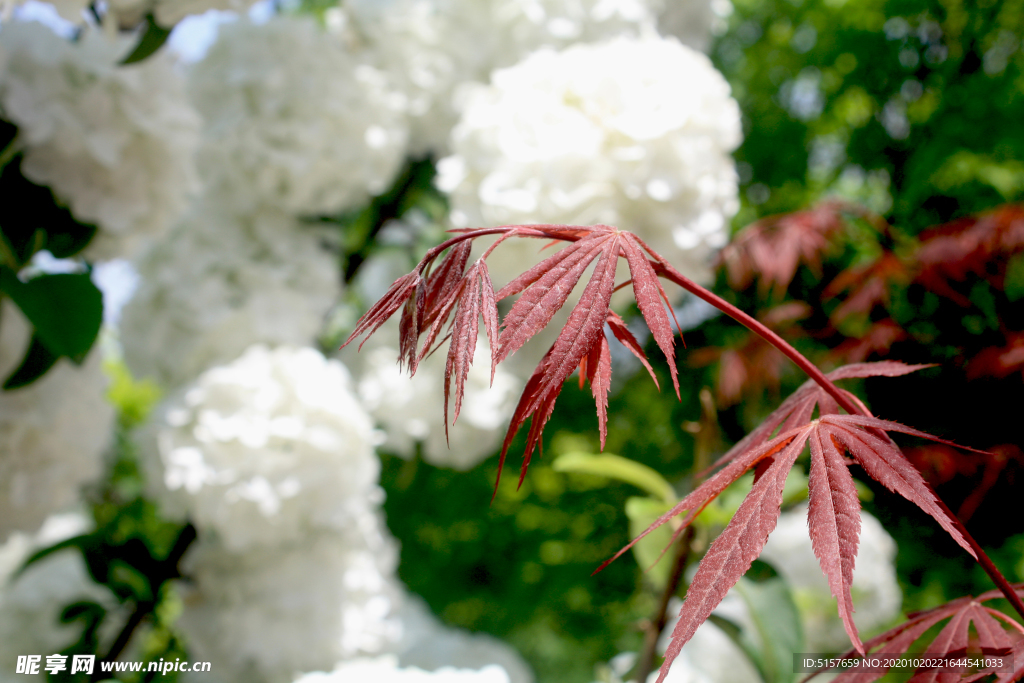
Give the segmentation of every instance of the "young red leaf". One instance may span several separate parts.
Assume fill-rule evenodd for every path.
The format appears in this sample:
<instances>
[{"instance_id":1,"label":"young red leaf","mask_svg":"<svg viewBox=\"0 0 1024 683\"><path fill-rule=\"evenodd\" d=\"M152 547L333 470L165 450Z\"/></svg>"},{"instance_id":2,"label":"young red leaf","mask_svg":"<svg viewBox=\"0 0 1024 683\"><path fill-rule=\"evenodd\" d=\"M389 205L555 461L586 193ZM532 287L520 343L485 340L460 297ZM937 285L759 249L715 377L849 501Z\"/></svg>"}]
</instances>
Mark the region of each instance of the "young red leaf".
<instances>
[{"instance_id":1,"label":"young red leaf","mask_svg":"<svg viewBox=\"0 0 1024 683\"><path fill-rule=\"evenodd\" d=\"M448 429L448 407L452 379L454 375L456 385L454 414L452 420L453 425L460 412L466 379L473 360L477 341L480 310L480 294L481 286L478 274L472 271L463 284L462 293L452 326L451 340L446 361L444 388L444 420L447 439Z\"/></svg>"},{"instance_id":2,"label":"young red leaf","mask_svg":"<svg viewBox=\"0 0 1024 683\"><path fill-rule=\"evenodd\" d=\"M837 600L839 613L847 632L853 634L852 639L857 650L863 651L863 646L857 637L852 614L854 610L850 591L861 526L859 501L857 491L842 454L831 439L816 431L810 438L811 465L808 485L809 491L808 524L812 548L828 581L833 597Z\"/></svg>"},{"instance_id":3,"label":"young red leaf","mask_svg":"<svg viewBox=\"0 0 1024 683\"><path fill-rule=\"evenodd\" d=\"M590 382L597 409L600 437L600 446L602 451L605 446L607 431L607 418L608 396L612 372L610 351L606 336L603 333L592 347L585 359L587 380Z\"/></svg>"},{"instance_id":4,"label":"young red leaf","mask_svg":"<svg viewBox=\"0 0 1024 683\"><path fill-rule=\"evenodd\" d=\"M960 533L957 522L949 517L938 504L934 493L917 470L906 458L895 444L881 431L895 431L959 448L964 447L897 423L866 416L847 416L822 417L824 432L843 444L866 473L891 491L898 493L918 506L937 521L947 533L973 557L977 559L975 552Z\"/></svg>"},{"instance_id":5,"label":"young red leaf","mask_svg":"<svg viewBox=\"0 0 1024 683\"><path fill-rule=\"evenodd\" d=\"M639 308L656 342L666 357L677 396L680 392L674 350L674 335L662 301L666 296L653 267L636 242L627 236L621 242L623 251L630 269L634 294Z\"/></svg>"},{"instance_id":6,"label":"young red leaf","mask_svg":"<svg viewBox=\"0 0 1024 683\"><path fill-rule=\"evenodd\" d=\"M503 361L548 324L557 311L564 305L573 289L590 263L605 251L612 234L595 232L574 243L568 245L555 254L536 266L542 274L527 287L506 316L499 338L497 362ZM495 296L499 300L505 296L507 285Z\"/></svg>"},{"instance_id":7,"label":"young red leaf","mask_svg":"<svg viewBox=\"0 0 1024 683\"><path fill-rule=\"evenodd\" d=\"M354 330L342 345L342 349L361 335L366 334L367 338L375 332L401 307L414 296L421 279L418 273L414 271L396 280L381 299L376 302L359 320ZM365 338L360 347L365 342Z\"/></svg>"},{"instance_id":8,"label":"young red leaf","mask_svg":"<svg viewBox=\"0 0 1024 683\"><path fill-rule=\"evenodd\" d=\"M959 657L972 650L990 654L1014 654L1014 665L1020 662L1019 655L1024 652L1024 626L1002 613L984 605L986 601L1004 597L1000 591L993 590L976 597L966 596L929 610L910 614L906 622L864 643L866 653L885 653L889 659L907 652L911 645L933 627L945 620L950 620L922 654L922 658ZM964 683L992 675L993 669L982 670L964 678L961 671L939 671L921 667L909 681L916 683L930 683L936 681L956 681ZM886 668L869 671L851 669L840 674L833 683L872 683L886 674ZM1009 683L1024 674L1024 669L1017 666L1013 672L1003 672L998 675L997 683ZM837 657L842 658L853 658L858 654L852 649ZM1024 597L1024 587L1020 583L1013 588ZM803 679L807 682L818 674L820 670ZM972 641L970 631L972 625L977 638ZM1013 630L1008 632L999 621L1010 626Z\"/></svg>"},{"instance_id":9,"label":"young red leaf","mask_svg":"<svg viewBox=\"0 0 1024 683\"><path fill-rule=\"evenodd\" d=\"M787 475L803 448L803 440L795 439L782 452L772 458L771 464L756 482L725 529L712 544L699 566L686 594L657 682L661 683L667 675L672 662L678 655L685 644L752 564L763 548L768 536L775 527L781 510L782 494Z\"/></svg>"},{"instance_id":10,"label":"young red leaf","mask_svg":"<svg viewBox=\"0 0 1024 683\"><path fill-rule=\"evenodd\" d=\"M609 312L606 322L615 337L643 364L656 386L660 388L657 378L640 343L628 328L622 318L612 311Z\"/></svg>"},{"instance_id":11,"label":"young red leaf","mask_svg":"<svg viewBox=\"0 0 1024 683\"><path fill-rule=\"evenodd\" d=\"M736 457L754 444L763 442L778 429L783 432L809 422L816 407L820 415L839 412L834 402L815 382L808 380L792 394L755 429L712 464L709 470L716 468ZM865 378L875 376L895 377L911 373L932 366L928 365L909 365L894 361L882 361L880 362L850 364L837 369L827 375L830 380L835 381L854 378ZM849 397L859 404L859 399L848 393ZM862 406L864 414L870 413Z\"/></svg>"},{"instance_id":12,"label":"young red leaf","mask_svg":"<svg viewBox=\"0 0 1024 683\"><path fill-rule=\"evenodd\" d=\"M418 326L422 329L433 323L435 318L457 295L457 290L461 288L465 267L472 248L471 242L467 240L453 246L436 270L430 273L425 282L424 300L425 304L422 316L418 321Z\"/></svg>"},{"instance_id":13,"label":"young red leaf","mask_svg":"<svg viewBox=\"0 0 1024 683\"><path fill-rule=\"evenodd\" d=\"M532 416L520 479L521 484L532 452L540 440L542 430L553 409L554 402L565 380L599 340L604 338L603 329L610 303L620 240L617 233L611 233L600 239L585 238L563 250L567 250L578 245L598 245L586 250L600 256L591 278L562 331L531 377L515 411L504 443L499 464L499 478L503 461L514 434L527 418ZM513 338L522 327L529 324L529 313L544 309L545 294L553 287L558 288L559 277L546 282L546 275L527 289L505 319L511 318L517 306L529 297L524 313L518 318L520 327L503 329L499 342L503 351L509 347L502 341L507 339L506 332ZM537 297L530 296L534 287L544 291ZM578 280L584 268L579 268L580 275L576 275L568 289ZM550 320L552 311L538 314ZM563 304L566 294L560 297Z\"/></svg>"},{"instance_id":14,"label":"young red leaf","mask_svg":"<svg viewBox=\"0 0 1024 683\"><path fill-rule=\"evenodd\" d=\"M867 415L843 415L827 413L763 443L749 441L716 473L602 566L600 570L642 538L683 511L689 511L672 538L676 539L700 511L729 485L754 466L756 473L754 487L738 512L730 524L702 560L696 576L681 610L681 627L677 627L669 652L676 654L760 552L768 533L759 535L764 528L772 529L780 511L782 487L785 477L777 470L783 462L787 471L809 440L811 448L811 480L809 484L809 524L813 547L838 603L847 632L858 651L864 652L852 616L851 584L859 534L859 502L843 453L848 451L868 474L928 512L973 557L974 551L959 532L957 523L944 512L923 479L884 432L896 431L943 443L951 443L917 430ZM821 399L810 392L797 392L782 415L773 419L790 424L795 416L810 420L812 406ZM859 367L836 372L842 378L873 372L872 368ZM906 368L885 364L875 371L899 373ZM710 575L705 566L727 564ZM767 494L779 486L778 505L774 494ZM663 677L671 660L667 653Z\"/></svg>"}]
</instances>

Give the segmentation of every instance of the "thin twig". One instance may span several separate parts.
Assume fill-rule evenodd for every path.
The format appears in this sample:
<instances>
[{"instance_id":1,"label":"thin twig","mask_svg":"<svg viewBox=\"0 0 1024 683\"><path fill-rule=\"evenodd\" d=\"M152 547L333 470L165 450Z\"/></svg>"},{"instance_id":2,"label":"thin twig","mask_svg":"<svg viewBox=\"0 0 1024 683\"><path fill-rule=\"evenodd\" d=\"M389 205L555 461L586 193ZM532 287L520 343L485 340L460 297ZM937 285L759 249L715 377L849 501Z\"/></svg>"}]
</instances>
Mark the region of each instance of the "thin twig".
<instances>
[{"instance_id":1,"label":"thin twig","mask_svg":"<svg viewBox=\"0 0 1024 683\"><path fill-rule=\"evenodd\" d=\"M634 678L637 683L644 683L654 667L654 660L658 640L668 621L668 606L672 598L676 593L681 582L685 567L688 562L694 527L690 526L684 532L676 544L673 561L672 571L660 598L654 617L648 624L645 630L645 640L644 645Z\"/></svg>"}]
</instances>

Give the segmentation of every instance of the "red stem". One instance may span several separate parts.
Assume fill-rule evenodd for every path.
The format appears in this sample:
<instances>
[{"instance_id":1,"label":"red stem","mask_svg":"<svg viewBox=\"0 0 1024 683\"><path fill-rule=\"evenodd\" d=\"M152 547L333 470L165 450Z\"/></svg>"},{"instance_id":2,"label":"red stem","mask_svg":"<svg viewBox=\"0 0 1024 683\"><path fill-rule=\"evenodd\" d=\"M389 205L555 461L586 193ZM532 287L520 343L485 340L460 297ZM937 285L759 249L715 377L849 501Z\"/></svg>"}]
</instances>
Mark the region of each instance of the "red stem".
<instances>
[{"instance_id":1,"label":"red stem","mask_svg":"<svg viewBox=\"0 0 1024 683\"><path fill-rule=\"evenodd\" d=\"M851 415L863 414L853 401L832 382L812 363L782 338L762 323L745 312L687 278L664 260L656 264L657 269L670 281L717 308L760 336L790 359L836 401L844 409Z\"/></svg>"}]
</instances>

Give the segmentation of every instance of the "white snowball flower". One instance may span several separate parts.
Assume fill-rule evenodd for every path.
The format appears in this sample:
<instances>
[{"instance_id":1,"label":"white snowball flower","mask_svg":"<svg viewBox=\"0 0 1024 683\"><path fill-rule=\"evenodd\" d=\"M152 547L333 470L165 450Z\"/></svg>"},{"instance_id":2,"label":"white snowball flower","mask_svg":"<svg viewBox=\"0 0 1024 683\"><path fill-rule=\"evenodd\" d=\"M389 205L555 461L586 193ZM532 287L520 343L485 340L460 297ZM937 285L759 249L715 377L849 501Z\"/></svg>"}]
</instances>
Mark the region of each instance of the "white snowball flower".
<instances>
[{"instance_id":1,"label":"white snowball flower","mask_svg":"<svg viewBox=\"0 0 1024 683\"><path fill-rule=\"evenodd\" d=\"M417 443L422 443L424 459L433 465L461 470L471 469L498 448L516 404L523 383L503 367L499 367L491 384L490 367L490 348L484 335L478 338L473 364L468 374L461 412L456 423L449 427L446 440L443 414L444 376L447 354L447 345L422 361L413 377L398 365L397 334L393 321L377 332L358 355L346 355L359 370L358 392L363 403L388 437L381 448L411 458L416 452ZM449 412L450 420L454 413L454 387Z\"/></svg>"},{"instance_id":2,"label":"white snowball flower","mask_svg":"<svg viewBox=\"0 0 1024 683\"><path fill-rule=\"evenodd\" d=\"M532 223L609 224L633 231L691 278L707 280L711 254L728 240L727 220L738 210L736 170L730 154L741 142L740 112L727 83L705 56L669 38L647 37L640 39L619 39L596 45L577 45L560 52L540 50L513 67L495 72L490 86L479 86L467 94L461 120L452 135L453 155L439 162L439 187L451 193L454 223L470 226ZM498 282L506 282L538 260L538 245L529 239L495 253L491 270Z\"/></svg>"},{"instance_id":3,"label":"white snowball flower","mask_svg":"<svg viewBox=\"0 0 1024 683\"><path fill-rule=\"evenodd\" d=\"M97 30L85 29L75 42L66 41L38 22L10 22L4 24L0 47L7 60L0 84L0 100L6 117L18 125L18 141L24 151L23 174L34 182L50 186L58 198L67 203L77 220L98 225L100 229L87 254L98 259L127 254L146 238L159 236L189 203L198 186L194 155L199 139L200 119L189 103L181 79L166 53L159 53L137 65L119 66L125 46L107 41Z\"/></svg>"},{"instance_id":4,"label":"white snowball flower","mask_svg":"<svg viewBox=\"0 0 1024 683\"><path fill-rule=\"evenodd\" d=\"M374 434L371 420L353 394L347 369L338 361L326 359L314 349L283 347L274 350L255 345L232 363L210 369L163 406L154 422L148 462L156 495L172 513L187 514L196 527L232 552L283 543L316 529L358 534L369 533L360 527L376 523L366 516L384 501L378 482L380 465L373 448Z\"/></svg>"},{"instance_id":5,"label":"white snowball flower","mask_svg":"<svg viewBox=\"0 0 1024 683\"><path fill-rule=\"evenodd\" d=\"M772 564L789 583L804 622L805 646L807 652L843 651L851 646L838 614L835 601L812 548L808 532L806 504L781 514L776 528L769 537L760 558ZM875 517L862 511L860 540L853 577L852 593L855 612L853 617L859 631L869 634L887 627L901 614L902 594L898 584L894 562L897 548L895 542Z\"/></svg>"},{"instance_id":6,"label":"white snowball flower","mask_svg":"<svg viewBox=\"0 0 1024 683\"><path fill-rule=\"evenodd\" d=\"M125 359L137 377L152 376L167 388L176 388L194 379L206 368L235 359L253 343L309 345L315 338L326 314L339 294L340 280L336 256L323 247L320 232L278 211L266 210L251 216L232 216L216 200L201 202L179 226L137 264L142 283L122 313L120 327Z\"/></svg>"},{"instance_id":7,"label":"white snowball flower","mask_svg":"<svg viewBox=\"0 0 1024 683\"><path fill-rule=\"evenodd\" d=\"M91 522L83 515L75 513L51 516L34 535L14 533L0 549L0 660L4 665L0 672L0 682L24 680L23 674L15 674L15 663L18 655L55 653L75 643L81 635L82 623L61 624L60 617L63 608L74 602L83 601L95 602L115 613L98 635L107 642L115 636L124 620L116 612L118 608L117 598L107 589L91 580L79 550L71 548L57 552L36 563L15 579L14 574L32 553L66 539L88 531Z\"/></svg>"},{"instance_id":8,"label":"white snowball flower","mask_svg":"<svg viewBox=\"0 0 1024 683\"><path fill-rule=\"evenodd\" d=\"M357 206L388 187L404 156L406 135L400 107L380 73L349 54L311 18L275 17L260 25L244 20L220 26L218 38L203 60L193 66L189 79L190 94L206 122L200 160L207 182L226 192L237 207L246 210L259 205L271 205L295 214L331 213Z\"/></svg>"},{"instance_id":9,"label":"white snowball flower","mask_svg":"<svg viewBox=\"0 0 1024 683\"><path fill-rule=\"evenodd\" d=\"M34 530L50 515L79 501L81 487L97 478L103 471L103 454L111 438L115 412L105 398L107 380L102 371L100 350L95 347L81 367L62 359L42 377L28 386L9 391L0 391L0 542L15 530ZM0 378L7 378L19 364L29 344L31 327L13 303L5 298L0 301Z\"/></svg>"},{"instance_id":10,"label":"white snowball flower","mask_svg":"<svg viewBox=\"0 0 1024 683\"><path fill-rule=\"evenodd\" d=\"M575 42L599 40L625 34L653 32L654 19L643 0L386 0L356 0L344 3L348 14L336 12L334 26L348 37L350 45L363 52L390 77L399 91L405 95L412 128L410 146L413 154L445 150L448 134L457 119L452 97L460 86L469 81L486 82L494 69L511 66L532 51L545 46L563 47Z\"/></svg>"},{"instance_id":11,"label":"white snowball flower","mask_svg":"<svg viewBox=\"0 0 1024 683\"><path fill-rule=\"evenodd\" d=\"M377 683L510 683L510 679L504 669L497 665L488 665L479 670L445 667L432 671L427 671L414 667L400 667L397 659L391 655L374 659L360 659L340 663L331 673L317 672L306 674L296 680L295 683L348 683L354 681L373 681Z\"/></svg>"},{"instance_id":12,"label":"white snowball flower","mask_svg":"<svg viewBox=\"0 0 1024 683\"><path fill-rule=\"evenodd\" d=\"M212 662L219 681L265 681L272 683L291 681L296 672L331 668L337 661L360 655L373 655L388 651L401 638L401 626L396 616L403 593L394 575L398 548L377 513L369 513L368 523L345 534L322 533L301 535L290 543L231 554L216 542L202 542L185 557L183 570L191 581L181 586L184 610L177 624L185 634L193 658ZM210 674L192 676L192 680L205 680Z\"/></svg>"}]
</instances>

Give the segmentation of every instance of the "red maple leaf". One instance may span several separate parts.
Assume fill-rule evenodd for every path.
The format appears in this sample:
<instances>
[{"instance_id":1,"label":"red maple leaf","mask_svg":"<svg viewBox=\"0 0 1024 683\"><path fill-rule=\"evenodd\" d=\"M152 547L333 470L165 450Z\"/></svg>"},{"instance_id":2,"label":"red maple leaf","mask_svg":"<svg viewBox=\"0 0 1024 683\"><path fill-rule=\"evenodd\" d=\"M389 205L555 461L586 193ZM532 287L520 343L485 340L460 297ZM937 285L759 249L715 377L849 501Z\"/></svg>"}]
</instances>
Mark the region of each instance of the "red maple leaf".
<instances>
[{"instance_id":1,"label":"red maple leaf","mask_svg":"<svg viewBox=\"0 0 1024 683\"><path fill-rule=\"evenodd\" d=\"M637 236L607 226L599 225L585 230L578 240L566 246L505 286L497 294L498 299L522 292L504 319L495 358L500 363L547 325L562 306L588 266L596 260L596 266L565 326L530 378L514 412L499 458L499 476L514 435L527 419L531 419L520 477L520 485L565 380L582 363L597 400L602 447L606 437L606 397L611 369L604 327L609 317L616 265L620 256L625 258L630 270L632 288L639 308L656 342L666 356L677 395L679 391L672 329L665 308L667 298L647 253L656 257ZM616 324L612 329L621 340L628 329ZM636 353L640 346L633 340L625 345Z\"/></svg>"},{"instance_id":2,"label":"red maple leaf","mask_svg":"<svg viewBox=\"0 0 1024 683\"><path fill-rule=\"evenodd\" d=\"M969 274L986 277L998 288L1002 290L1006 264L1010 256L1024 249L1024 207L1007 205L986 214L964 218L926 231L920 235L921 245L915 255L920 269L916 280L930 290L943 295L966 307L971 306L970 299L955 289L956 284L966 281Z\"/></svg>"},{"instance_id":3,"label":"red maple leaf","mask_svg":"<svg viewBox=\"0 0 1024 683\"><path fill-rule=\"evenodd\" d=\"M561 332L528 381L513 416L500 454L499 475L515 432L530 419L520 484L565 380L578 368L595 396L603 446L611 368L606 327L650 368L639 345L619 318L609 310L618 258L626 258L637 303L655 341L667 358L675 391L679 393L672 329L665 308L667 297L658 278L663 277L708 301L769 341L812 378L780 406L767 420L720 459L717 472L622 551L676 515L688 512L677 536L704 507L747 470L755 469L754 486L729 524L708 550L688 591L658 682L663 680L675 656L759 554L780 513L782 491L786 476L807 444L811 454L809 524L812 542L854 646L864 652L852 620L851 580L859 536L859 507L846 453L874 479L920 506L974 557L978 557L963 530L886 433L893 431L956 446L918 430L874 417L856 397L837 388L833 381L852 377L897 376L923 367L890 362L845 366L826 377L768 327L685 277L633 235L608 226L512 226L466 231L429 251L413 272L399 279L359 322L346 344L363 334L371 334L402 307L400 354L413 373L421 358L430 351L454 311L445 383L446 405L455 380L456 418L481 316L491 341L492 367L512 354L552 320L591 263L594 270ZM495 246L512 236L568 242L565 246L494 294L485 261ZM478 236L502 235L467 271L469 242ZM520 293L498 330L496 301ZM828 225L811 229L828 234Z\"/></svg>"},{"instance_id":4,"label":"red maple leaf","mask_svg":"<svg viewBox=\"0 0 1024 683\"><path fill-rule=\"evenodd\" d=\"M376 330L402 307L400 327L400 359L414 374L419 361L430 351L454 310L445 376L445 425L453 379L455 398L454 419L458 417L468 370L474 355L479 317L483 318L492 349L492 369L545 327L562 307L588 267L596 261L592 274L562 331L531 376L515 410L499 457L499 476L514 435L527 420L531 420L520 478L520 484L565 380L579 367L582 379L590 381L597 406L602 447L607 433L606 410L611 368L606 327L654 374L639 343L609 307L618 259L627 260L635 299L655 341L666 356L677 397L679 392L672 328L665 307L669 301L655 270L664 261L634 235L606 225L588 226L534 225L468 231L430 251L413 272L397 280L380 301L363 316L345 344ZM485 259L502 240L515 236L551 239L570 243L494 293ZM472 237L497 233L503 236L466 271ZM521 294L502 321L499 333L496 301L515 294ZM431 267L448 246L447 253L432 272Z\"/></svg>"},{"instance_id":5,"label":"red maple leaf","mask_svg":"<svg viewBox=\"0 0 1024 683\"><path fill-rule=\"evenodd\" d=\"M835 237L842 231L845 224L842 211L850 208L843 202L826 202L812 209L762 219L743 229L718 255L718 264L724 267L732 288L745 289L758 277L760 290L764 294L773 289L784 291L792 281L799 265L804 264L818 272L823 257L833 246Z\"/></svg>"},{"instance_id":6,"label":"red maple leaf","mask_svg":"<svg viewBox=\"0 0 1024 683\"><path fill-rule=\"evenodd\" d=\"M948 515L922 477L884 432L898 432L954 446L949 442L904 425L872 417L865 407L860 415L839 414L835 400L810 381L793 394L755 430L714 464L723 467L599 568L603 568L660 525L685 512L686 516L673 536L677 537L712 500L751 468L755 470L754 486L720 536L714 541L701 562L687 592L658 681L667 675L671 662L760 553L781 512L783 484L792 466L808 444L811 456L808 520L812 546L838 605L844 627L858 651L864 651L852 618L851 583L860 530L860 507L845 453L873 479L916 504L935 519L972 557L977 555L961 534L958 522ZM829 379L900 375L922 368L893 362L850 365L830 373ZM816 407L820 417L812 419Z\"/></svg>"},{"instance_id":7,"label":"red maple leaf","mask_svg":"<svg viewBox=\"0 0 1024 683\"><path fill-rule=\"evenodd\" d=\"M885 306L889 304L889 292L892 284L909 282L908 264L891 252L884 252L879 258L864 266L848 268L837 275L828 285L822 293L823 301L837 297L841 292L847 292L847 296L830 315L831 321L836 324L851 316L866 316L877 306Z\"/></svg>"},{"instance_id":8,"label":"red maple leaf","mask_svg":"<svg viewBox=\"0 0 1024 683\"><path fill-rule=\"evenodd\" d=\"M1024 675L1024 668L1019 667L1024 650L1024 626L1001 612L982 604L989 600L1006 597L1000 590L993 590L976 597L966 596L932 609L910 614L906 622L864 643L864 652L885 653L887 659L906 653L910 646L930 629L945 620L950 620L920 656L921 658L960 657L970 652L988 654L1012 655L1014 663L1018 665L1013 671L997 672L997 683L1009 683ZM995 667L974 671L967 668L943 669L920 667L908 683L946 683L974 681L996 673ZM847 670L834 679L834 683L871 683L884 675L889 669L883 666L866 671ZM857 655L853 649L836 658L851 658ZM1013 586L1019 595L1024 596L1024 583ZM977 638L970 638L970 628L973 624ZM803 680L807 681L817 675L818 671ZM1010 626L1013 630L1007 631L1002 624Z\"/></svg>"}]
</instances>

